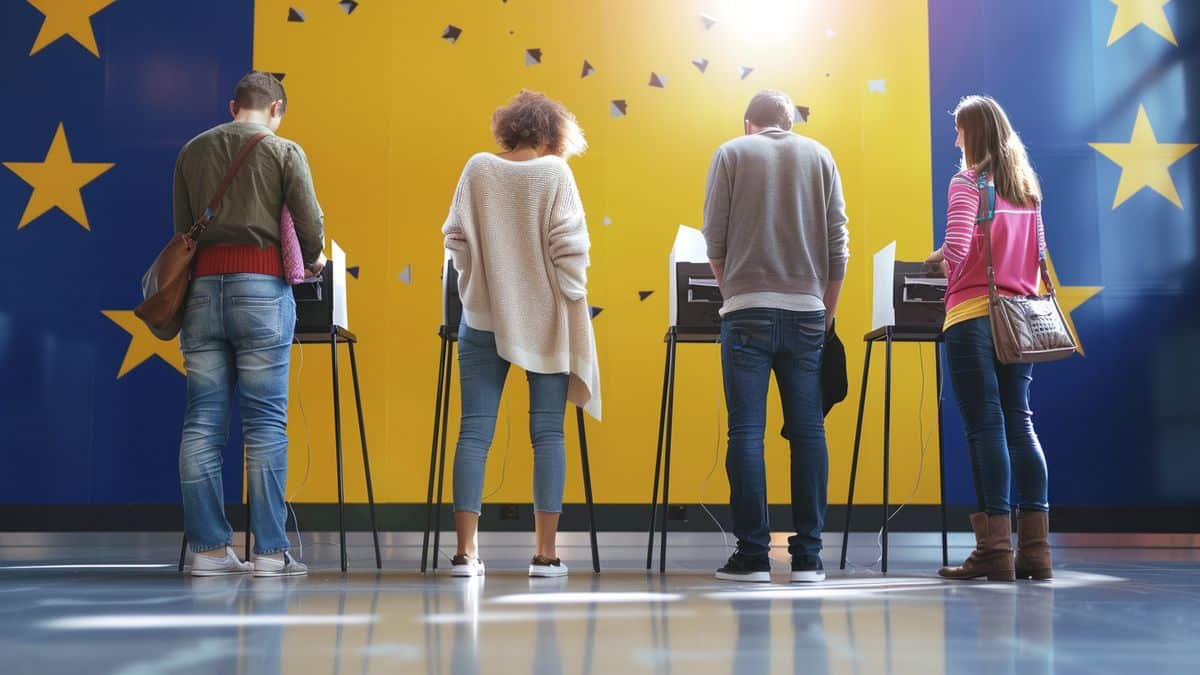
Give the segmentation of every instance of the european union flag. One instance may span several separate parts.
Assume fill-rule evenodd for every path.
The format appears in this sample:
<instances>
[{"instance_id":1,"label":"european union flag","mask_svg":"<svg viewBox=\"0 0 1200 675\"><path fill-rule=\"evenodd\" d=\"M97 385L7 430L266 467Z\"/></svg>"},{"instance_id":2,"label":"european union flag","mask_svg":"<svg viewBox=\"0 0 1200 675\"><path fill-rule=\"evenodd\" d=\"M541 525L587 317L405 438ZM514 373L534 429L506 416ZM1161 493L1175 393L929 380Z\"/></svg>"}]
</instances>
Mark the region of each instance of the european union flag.
<instances>
[{"instance_id":1,"label":"european union flag","mask_svg":"<svg viewBox=\"0 0 1200 675\"><path fill-rule=\"evenodd\" d=\"M5 465L0 474L0 500L21 504L179 503L177 446L186 390L177 345L148 339L129 311L140 301L136 280L172 232L171 205L172 170L179 147L196 133L228 118L227 102L235 82L251 67L253 3L236 0L183 3L146 0L71 2L10 2L0 32L0 163L0 318L0 421ZM224 471L228 500L240 501L240 443L235 435Z\"/></svg>"},{"instance_id":2,"label":"european union flag","mask_svg":"<svg viewBox=\"0 0 1200 675\"><path fill-rule=\"evenodd\" d=\"M1199 399L1200 275L1200 173L1196 169L1200 152L1190 152L1200 140L1194 103L1200 83L1200 53L1194 28L1200 26L1200 4L1191 2L1146 3L1129 0L1091 0L1084 2L930 0L929 6L934 210L938 242L943 235L947 183L958 168L951 111L960 95L986 93L1000 100L1024 140L1043 183L1047 239L1062 293L1086 348L1088 357L1035 368L1034 417L1049 463L1052 502L1060 505L1193 504L1200 495L1194 476L1200 473L1200 421L1194 412ZM975 503L960 422L948 415L947 494L952 503Z\"/></svg>"}]
</instances>

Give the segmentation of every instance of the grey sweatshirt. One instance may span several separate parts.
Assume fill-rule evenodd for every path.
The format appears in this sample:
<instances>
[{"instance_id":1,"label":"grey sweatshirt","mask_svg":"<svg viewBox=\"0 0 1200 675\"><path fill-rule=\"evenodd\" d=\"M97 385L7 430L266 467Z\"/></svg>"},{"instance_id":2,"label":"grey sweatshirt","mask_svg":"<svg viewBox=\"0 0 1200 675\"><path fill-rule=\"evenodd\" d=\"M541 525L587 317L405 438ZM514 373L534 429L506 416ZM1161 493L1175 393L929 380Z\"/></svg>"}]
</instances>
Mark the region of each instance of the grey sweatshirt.
<instances>
[{"instance_id":1,"label":"grey sweatshirt","mask_svg":"<svg viewBox=\"0 0 1200 675\"><path fill-rule=\"evenodd\" d=\"M723 292L727 302L738 295L803 294L822 298L828 282L844 279L849 253L847 219L839 174L831 153L817 141L771 127L756 134L739 137L723 144L715 153L708 179L703 228L710 260L725 262Z\"/></svg>"}]
</instances>

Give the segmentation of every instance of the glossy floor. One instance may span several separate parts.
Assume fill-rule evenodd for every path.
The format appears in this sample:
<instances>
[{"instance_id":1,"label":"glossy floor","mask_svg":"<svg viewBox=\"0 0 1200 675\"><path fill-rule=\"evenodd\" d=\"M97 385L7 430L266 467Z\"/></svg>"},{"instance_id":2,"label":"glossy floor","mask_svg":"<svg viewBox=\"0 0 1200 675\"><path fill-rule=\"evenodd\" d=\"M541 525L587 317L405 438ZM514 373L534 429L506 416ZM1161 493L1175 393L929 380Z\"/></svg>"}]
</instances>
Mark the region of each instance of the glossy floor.
<instances>
[{"instance_id":1,"label":"glossy floor","mask_svg":"<svg viewBox=\"0 0 1200 675\"><path fill-rule=\"evenodd\" d=\"M1059 548L1057 579L1045 584L946 583L932 575L941 553L927 541L897 539L888 576L862 566L817 585L788 585L782 556L775 584L748 586L714 581L709 570L726 555L719 535L675 535L669 575L644 572L644 539L630 535L603 536L604 574L591 574L585 539L570 534L564 552L573 569L568 580L533 580L523 575L524 549L502 547L512 536L484 539L490 571L485 579L463 580L412 572L419 542L404 534L385 538L385 572L375 573L366 540L354 537L353 572L337 574L335 540L323 535L307 538L308 556L319 569L307 578L284 580L241 578L193 579L176 574L171 561L178 539L167 535L0 535L0 673L238 673L270 675L277 673L916 673L1200 673L1200 549ZM868 536L850 557L868 563L876 553ZM826 566L836 568L836 548L829 548Z\"/></svg>"}]
</instances>

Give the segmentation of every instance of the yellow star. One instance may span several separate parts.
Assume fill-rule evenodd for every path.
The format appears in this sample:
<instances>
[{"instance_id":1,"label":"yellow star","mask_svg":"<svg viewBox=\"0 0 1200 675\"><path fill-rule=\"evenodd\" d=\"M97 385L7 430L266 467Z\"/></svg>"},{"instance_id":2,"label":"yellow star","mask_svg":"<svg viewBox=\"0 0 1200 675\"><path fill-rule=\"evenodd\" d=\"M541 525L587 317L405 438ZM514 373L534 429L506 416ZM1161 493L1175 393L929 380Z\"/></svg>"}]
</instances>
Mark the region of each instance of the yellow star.
<instances>
[{"instance_id":1,"label":"yellow star","mask_svg":"<svg viewBox=\"0 0 1200 675\"><path fill-rule=\"evenodd\" d=\"M81 188L113 167L113 163L77 163L72 160L63 126L60 122L44 161L27 163L3 162L4 166L34 188L29 201L18 225L20 229L52 208L58 207L85 229L91 230L80 194Z\"/></svg>"},{"instance_id":2,"label":"yellow star","mask_svg":"<svg viewBox=\"0 0 1200 675\"><path fill-rule=\"evenodd\" d=\"M1198 146L1193 144L1158 143L1144 107L1140 106L1129 143L1090 143L1091 147L1120 166L1122 171L1113 206L1114 210L1144 187L1150 187L1181 209L1184 207L1168 170L1172 164Z\"/></svg>"},{"instance_id":3,"label":"yellow star","mask_svg":"<svg viewBox=\"0 0 1200 675\"><path fill-rule=\"evenodd\" d=\"M30 52L30 57L62 36L69 35L85 48L98 58L99 51L90 19L93 15L114 2L116 0L26 0L44 15L43 23Z\"/></svg>"},{"instance_id":4,"label":"yellow star","mask_svg":"<svg viewBox=\"0 0 1200 675\"><path fill-rule=\"evenodd\" d=\"M1085 355L1083 343L1080 339L1072 318L1072 312L1103 290L1101 286L1062 286L1059 280L1051 257L1047 252L1047 266L1051 280L1056 290L1056 294L1069 330L1074 337L1079 349L1080 355ZM1040 284L1042 292L1045 292L1044 284Z\"/></svg>"},{"instance_id":5,"label":"yellow star","mask_svg":"<svg viewBox=\"0 0 1200 675\"><path fill-rule=\"evenodd\" d=\"M1161 36L1173 45L1178 46L1177 42L1167 17L1163 8L1172 0L1110 0L1117 8L1107 45L1111 45L1142 23Z\"/></svg>"},{"instance_id":6,"label":"yellow star","mask_svg":"<svg viewBox=\"0 0 1200 675\"><path fill-rule=\"evenodd\" d=\"M170 341L162 341L155 337L144 323L134 315L133 311L107 310L102 313L132 336L117 377L119 379L152 357L157 356L183 374L185 373L183 356L181 352L178 339Z\"/></svg>"}]
</instances>

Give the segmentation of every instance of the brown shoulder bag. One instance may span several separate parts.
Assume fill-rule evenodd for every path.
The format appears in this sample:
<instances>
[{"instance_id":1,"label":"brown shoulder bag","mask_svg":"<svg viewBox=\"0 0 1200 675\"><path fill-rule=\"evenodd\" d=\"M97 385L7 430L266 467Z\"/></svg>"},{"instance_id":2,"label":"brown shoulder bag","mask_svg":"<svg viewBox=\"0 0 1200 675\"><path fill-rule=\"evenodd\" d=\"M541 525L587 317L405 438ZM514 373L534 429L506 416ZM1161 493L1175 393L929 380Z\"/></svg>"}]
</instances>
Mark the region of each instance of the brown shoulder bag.
<instances>
[{"instance_id":1,"label":"brown shoulder bag","mask_svg":"<svg viewBox=\"0 0 1200 675\"><path fill-rule=\"evenodd\" d=\"M202 215L186 233L176 233L160 253L141 279L144 302L134 309L135 315L146 323L152 333L161 340L168 341L174 339L180 331L182 324L182 309L189 289L198 239L207 229L227 189L253 149L268 133L259 133L247 141L234 158L215 193Z\"/></svg>"},{"instance_id":2,"label":"brown shoulder bag","mask_svg":"<svg viewBox=\"0 0 1200 675\"><path fill-rule=\"evenodd\" d=\"M1035 363L1059 360L1070 356L1079 351L1075 339L1067 326L1050 277L1044 251L1039 244L1038 256L1041 275L1047 291L1047 295L1015 296L1002 296L996 287L992 253L991 228L995 213L995 184L982 172L977 183L980 193L980 206L976 221L984 234L989 286L989 315L997 358L1004 364Z\"/></svg>"}]
</instances>

